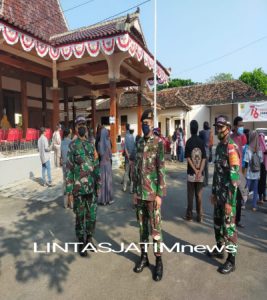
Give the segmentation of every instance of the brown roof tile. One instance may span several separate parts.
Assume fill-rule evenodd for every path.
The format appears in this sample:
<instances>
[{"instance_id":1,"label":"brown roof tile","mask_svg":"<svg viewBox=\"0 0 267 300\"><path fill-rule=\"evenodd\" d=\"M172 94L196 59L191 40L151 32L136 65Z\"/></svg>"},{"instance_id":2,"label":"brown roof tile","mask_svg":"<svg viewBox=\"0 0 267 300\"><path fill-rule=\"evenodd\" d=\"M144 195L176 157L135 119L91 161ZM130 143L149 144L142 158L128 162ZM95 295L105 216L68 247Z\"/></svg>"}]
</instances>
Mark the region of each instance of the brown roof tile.
<instances>
[{"instance_id":1,"label":"brown roof tile","mask_svg":"<svg viewBox=\"0 0 267 300\"><path fill-rule=\"evenodd\" d=\"M257 91L248 85L238 80L231 81L227 81L209 84L203 84L190 86L165 89L159 92L158 91L158 96L160 103L166 107L174 107L181 104L181 100L188 105L197 105L204 104L208 105L217 104L232 103L232 91L233 93L233 102L241 101L249 101L256 98L263 97L262 93Z\"/></svg>"},{"instance_id":2,"label":"brown roof tile","mask_svg":"<svg viewBox=\"0 0 267 300\"><path fill-rule=\"evenodd\" d=\"M137 94L123 94L120 101L119 108L131 108L136 107L138 106L137 101ZM107 99L100 103L97 103L96 105L96 109L99 110L109 110L110 108L110 99ZM143 94L142 97L141 102L142 106L151 106L151 103L148 98L146 98Z\"/></svg>"},{"instance_id":3,"label":"brown roof tile","mask_svg":"<svg viewBox=\"0 0 267 300\"><path fill-rule=\"evenodd\" d=\"M60 45L67 44L75 42L80 42L86 40L91 40L123 33L126 32L131 32L134 37L143 45L146 45L142 35L132 26L133 22L138 19L138 13L133 13L133 14L98 23L90 26L84 27L71 31L56 35L50 38L54 45Z\"/></svg>"},{"instance_id":4,"label":"brown roof tile","mask_svg":"<svg viewBox=\"0 0 267 300\"><path fill-rule=\"evenodd\" d=\"M43 40L48 41L51 36L57 34L65 32L68 30L67 24L63 13L61 9L59 0L6 0L1 3L2 10L0 15L0 19L4 20L13 25L36 36Z\"/></svg>"}]
</instances>

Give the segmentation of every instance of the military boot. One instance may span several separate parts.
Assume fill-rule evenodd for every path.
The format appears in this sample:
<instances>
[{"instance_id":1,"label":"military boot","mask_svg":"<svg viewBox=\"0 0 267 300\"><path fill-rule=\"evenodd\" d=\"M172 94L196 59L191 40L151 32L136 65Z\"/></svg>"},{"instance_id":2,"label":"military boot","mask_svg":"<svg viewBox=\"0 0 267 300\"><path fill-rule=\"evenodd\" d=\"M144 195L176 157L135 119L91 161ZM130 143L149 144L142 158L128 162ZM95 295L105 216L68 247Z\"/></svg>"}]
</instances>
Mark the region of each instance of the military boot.
<instances>
[{"instance_id":1,"label":"military boot","mask_svg":"<svg viewBox=\"0 0 267 300\"><path fill-rule=\"evenodd\" d=\"M218 248L219 249L221 249L222 245L223 244L217 244L217 248L215 248L214 247L213 251L206 250L208 251L206 252L208 256L213 258L215 257L221 259L225 258L224 257L224 251L223 249L220 253L217 249Z\"/></svg>"},{"instance_id":2,"label":"military boot","mask_svg":"<svg viewBox=\"0 0 267 300\"><path fill-rule=\"evenodd\" d=\"M235 269L235 256L234 256L230 253L229 252L228 257L225 263L221 265L218 269L218 273L219 272L223 274L228 274L234 271Z\"/></svg>"},{"instance_id":3,"label":"military boot","mask_svg":"<svg viewBox=\"0 0 267 300\"><path fill-rule=\"evenodd\" d=\"M156 256L156 263L153 279L156 281L160 281L162 279L163 273L163 265L161 256Z\"/></svg>"},{"instance_id":4,"label":"military boot","mask_svg":"<svg viewBox=\"0 0 267 300\"><path fill-rule=\"evenodd\" d=\"M144 250L141 250L141 256L140 260L136 265L134 269L134 272L139 273L141 273L142 272L144 268L149 266L149 262L147 254Z\"/></svg>"},{"instance_id":5,"label":"military boot","mask_svg":"<svg viewBox=\"0 0 267 300\"><path fill-rule=\"evenodd\" d=\"M82 252L84 251L82 251L86 245L87 244L85 244L83 239L79 239L79 243L80 243L78 246L78 251L81 257L86 257L88 255L87 252L87 251Z\"/></svg>"}]
</instances>

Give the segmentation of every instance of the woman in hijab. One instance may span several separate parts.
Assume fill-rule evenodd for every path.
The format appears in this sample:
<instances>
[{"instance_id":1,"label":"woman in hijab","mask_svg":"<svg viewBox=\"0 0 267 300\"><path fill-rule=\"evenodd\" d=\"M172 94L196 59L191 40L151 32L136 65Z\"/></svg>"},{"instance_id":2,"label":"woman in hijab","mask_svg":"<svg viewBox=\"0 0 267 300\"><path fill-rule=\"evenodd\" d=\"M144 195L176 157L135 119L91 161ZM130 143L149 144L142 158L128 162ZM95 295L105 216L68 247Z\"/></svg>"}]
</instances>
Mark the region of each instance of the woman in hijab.
<instances>
[{"instance_id":1,"label":"woman in hijab","mask_svg":"<svg viewBox=\"0 0 267 300\"><path fill-rule=\"evenodd\" d=\"M259 147L262 152L263 156L263 162L261 163L260 178L258 188L259 197L259 201L258 204L262 205L264 202L266 198L266 179L267 161L267 147L265 141L265 137L264 133L259 133Z\"/></svg>"},{"instance_id":2,"label":"woman in hijab","mask_svg":"<svg viewBox=\"0 0 267 300\"><path fill-rule=\"evenodd\" d=\"M259 147L259 139L258 134L256 131L252 131L249 135L249 143L248 148L245 155L245 173L247 180L247 185L249 189L253 191L253 206L252 210L256 212L256 208L258 197L258 184L260 176L260 165L263 161L262 154L262 152Z\"/></svg>"},{"instance_id":3,"label":"woman in hijab","mask_svg":"<svg viewBox=\"0 0 267 300\"><path fill-rule=\"evenodd\" d=\"M112 163L111 165L112 159L111 142L109 136L109 132L104 126L101 130L101 134L100 139L98 146L98 150L100 162L101 184L101 189L100 194L98 199L98 203L101 205L111 204L115 201L112 200Z\"/></svg>"}]
</instances>

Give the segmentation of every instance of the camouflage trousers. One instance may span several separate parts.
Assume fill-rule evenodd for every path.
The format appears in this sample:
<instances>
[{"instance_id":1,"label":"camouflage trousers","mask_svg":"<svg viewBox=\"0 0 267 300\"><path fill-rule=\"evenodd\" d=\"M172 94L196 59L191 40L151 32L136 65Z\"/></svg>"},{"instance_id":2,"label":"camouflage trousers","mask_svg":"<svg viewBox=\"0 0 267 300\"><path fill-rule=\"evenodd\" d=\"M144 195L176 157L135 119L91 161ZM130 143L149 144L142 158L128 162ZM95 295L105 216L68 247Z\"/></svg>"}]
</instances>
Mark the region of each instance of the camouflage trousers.
<instances>
[{"instance_id":1,"label":"camouflage trousers","mask_svg":"<svg viewBox=\"0 0 267 300\"><path fill-rule=\"evenodd\" d=\"M84 240L85 242L87 238L91 238L93 236L95 229L96 218L97 208L97 204L96 199L94 195L83 195L74 198L74 204L73 208L74 212L76 215L76 222L75 227L76 235L79 240Z\"/></svg>"},{"instance_id":2,"label":"camouflage trousers","mask_svg":"<svg viewBox=\"0 0 267 300\"><path fill-rule=\"evenodd\" d=\"M214 207L214 225L215 237L217 244L225 244L225 247L230 246L232 247L236 250L232 252L231 248L231 253L234 257L237 253L237 233L235 220L236 214L236 206L232 206L232 210L230 214L226 215L225 211L224 204L220 204L216 203Z\"/></svg>"},{"instance_id":3,"label":"camouflage trousers","mask_svg":"<svg viewBox=\"0 0 267 300\"><path fill-rule=\"evenodd\" d=\"M138 199L136 207L136 212L137 220L139 224L140 236L140 242L145 243L149 242L149 228L151 233L154 245L154 253L157 257L161 255L160 248L160 244L164 240L162 239L161 216L161 210L156 208L156 202L152 201L142 200ZM143 248L141 244L141 249Z\"/></svg>"}]
</instances>

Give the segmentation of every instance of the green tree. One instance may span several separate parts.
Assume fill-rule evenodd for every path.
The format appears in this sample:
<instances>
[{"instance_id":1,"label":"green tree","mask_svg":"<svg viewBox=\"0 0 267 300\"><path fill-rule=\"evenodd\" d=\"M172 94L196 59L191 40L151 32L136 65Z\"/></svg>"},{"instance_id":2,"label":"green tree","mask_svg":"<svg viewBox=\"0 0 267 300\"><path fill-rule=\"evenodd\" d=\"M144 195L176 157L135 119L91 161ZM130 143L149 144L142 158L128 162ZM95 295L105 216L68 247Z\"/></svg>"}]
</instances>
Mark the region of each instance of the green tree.
<instances>
[{"instance_id":1,"label":"green tree","mask_svg":"<svg viewBox=\"0 0 267 300\"><path fill-rule=\"evenodd\" d=\"M253 72L243 72L239 78L239 80L240 80L254 88L254 89L263 93L266 95L267 95L267 74L260 68L256 69L255 68Z\"/></svg>"},{"instance_id":2,"label":"green tree","mask_svg":"<svg viewBox=\"0 0 267 300\"><path fill-rule=\"evenodd\" d=\"M234 80L234 79L231 73L220 73L210 77L207 81L209 83L214 83L218 82L227 81Z\"/></svg>"},{"instance_id":3,"label":"green tree","mask_svg":"<svg viewBox=\"0 0 267 300\"><path fill-rule=\"evenodd\" d=\"M167 83L162 85L158 85L157 88L158 92L159 91L163 89L176 87L187 86L195 85L196 83L194 82L190 79L184 79L174 78L176 79L172 79Z\"/></svg>"}]
</instances>

